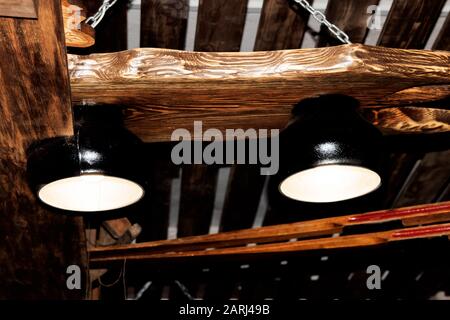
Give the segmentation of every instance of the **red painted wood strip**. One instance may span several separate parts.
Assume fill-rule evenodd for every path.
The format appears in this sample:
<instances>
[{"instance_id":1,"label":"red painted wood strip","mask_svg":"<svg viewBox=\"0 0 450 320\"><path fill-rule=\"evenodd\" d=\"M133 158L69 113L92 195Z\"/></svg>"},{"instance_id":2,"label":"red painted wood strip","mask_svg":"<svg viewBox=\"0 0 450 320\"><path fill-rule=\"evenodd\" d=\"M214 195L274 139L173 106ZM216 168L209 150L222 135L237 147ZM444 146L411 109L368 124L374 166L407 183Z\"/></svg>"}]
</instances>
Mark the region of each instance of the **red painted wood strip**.
<instances>
[{"instance_id":1,"label":"red painted wood strip","mask_svg":"<svg viewBox=\"0 0 450 320\"><path fill-rule=\"evenodd\" d=\"M411 238L415 237L428 235L433 236L431 235L445 234L449 232L450 232L450 224L445 224L443 225L434 225L436 226L417 228L409 229L398 231L392 234L393 239L394 238Z\"/></svg>"},{"instance_id":2,"label":"red painted wood strip","mask_svg":"<svg viewBox=\"0 0 450 320\"><path fill-rule=\"evenodd\" d=\"M353 216L348 218L348 221L353 223L358 222L376 221L388 219L393 219L397 218L406 217L410 215L422 213L435 213L439 212L443 210L450 210L450 203L444 203L440 205L413 208L395 209L380 211L375 212L366 214Z\"/></svg>"}]
</instances>

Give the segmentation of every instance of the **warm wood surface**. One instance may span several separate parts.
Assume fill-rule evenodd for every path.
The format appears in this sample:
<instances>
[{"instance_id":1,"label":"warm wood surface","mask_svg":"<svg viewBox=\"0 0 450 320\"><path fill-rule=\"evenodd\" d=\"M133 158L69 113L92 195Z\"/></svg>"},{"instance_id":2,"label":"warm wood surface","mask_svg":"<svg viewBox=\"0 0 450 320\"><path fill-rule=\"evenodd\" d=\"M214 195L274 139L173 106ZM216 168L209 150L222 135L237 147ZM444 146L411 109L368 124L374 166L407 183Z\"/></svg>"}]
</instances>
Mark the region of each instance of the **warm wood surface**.
<instances>
[{"instance_id":1,"label":"warm wood surface","mask_svg":"<svg viewBox=\"0 0 450 320\"><path fill-rule=\"evenodd\" d=\"M325 14L328 20L337 26L347 34L352 43L363 43L368 33L368 20L371 14L367 12L369 6L378 5L379 0L330 0L328 3ZM325 26L322 26L321 28L318 46L321 47L329 45L336 45L342 43L329 32Z\"/></svg>"},{"instance_id":2,"label":"warm wood surface","mask_svg":"<svg viewBox=\"0 0 450 320\"><path fill-rule=\"evenodd\" d=\"M37 0L0 0L0 16L8 17L25 18L37 18L38 16L36 5Z\"/></svg>"},{"instance_id":3,"label":"warm wood surface","mask_svg":"<svg viewBox=\"0 0 450 320\"><path fill-rule=\"evenodd\" d=\"M288 5L288 3L284 0L265 0L263 6L259 23L257 36L255 42L254 51L280 50L285 49L296 49L301 47L307 24L310 15L309 12L300 8L296 9Z\"/></svg>"},{"instance_id":4,"label":"warm wood surface","mask_svg":"<svg viewBox=\"0 0 450 320\"><path fill-rule=\"evenodd\" d=\"M239 51L240 48L242 35L245 22L247 6L247 0L199 0L196 34L195 39L195 51Z\"/></svg>"},{"instance_id":5,"label":"warm wood surface","mask_svg":"<svg viewBox=\"0 0 450 320\"><path fill-rule=\"evenodd\" d=\"M247 246L215 249L211 250L183 251L176 251L161 253L155 253L124 251L119 254L113 254L101 256L98 251L91 251L91 261L92 265L101 265L125 259L129 261L134 260L148 261L155 260L161 260L179 258L211 257L215 256L246 255L246 256L258 254L274 254L292 252L298 252L312 250L335 249L343 248L364 247L386 244L390 242L415 239L446 236L450 235L450 223L419 227L405 228L379 232L375 232L358 235L354 235L294 241L253 246Z\"/></svg>"},{"instance_id":6,"label":"warm wood surface","mask_svg":"<svg viewBox=\"0 0 450 320\"><path fill-rule=\"evenodd\" d=\"M63 15L64 27L66 46L71 47L78 47L83 48L91 46L95 43L95 30L90 25L82 22L86 20L86 13L84 8L80 6L80 4L75 1L63 0L62 3L62 9Z\"/></svg>"},{"instance_id":7,"label":"warm wood surface","mask_svg":"<svg viewBox=\"0 0 450 320\"><path fill-rule=\"evenodd\" d=\"M132 255L189 251L210 248L216 248L234 246L241 246L251 243L264 243L285 241L294 238L309 238L342 232L345 227L382 223L403 220L408 226L446 221L450 221L450 202L443 202L438 204L424 205L388 210L382 210L369 213L343 216L279 225L219 233L210 235L181 238L173 240L159 241L112 247L99 247L90 249L92 259L109 256L119 256Z\"/></svg>"},{"instance_id":8,"label":"warm wood surface","mask_svg":"<svg viewBox=\"0 0 450 320\"><path fill-rule=\"evenodd\" d=\"M169 48L174 49L183 49L184 47L188 15L188 0L143 0L141 4L141 18L140 41L140 46L143 47Z\"/></svg>"},{"instance_id":9,"label":"warm wood surface","mask_svg":"<svg viewBox=\"0 0 450 320\"><path fill-rule=\"evenodd\" d=\"M382 48L359 45L346 45L335 47L267 52L235 53L196 53L172 50L154 49L137 49L116 53L81 56L69 55L69 61L73 99L77 102L88 99L99 102L114 102L128 105L126 122L128 127L145 141L167 141L175 128L192 128L194 120L202 119L204 130L210 127L221 129L228 128L281 128L286 125L293 105L305 97L334 92L352 95L361 100L363 108L380 107L378 101L387 96L412 87L449 84L450 53Z\"/></svg>"},{"instance_id":10,"label":"warm wood surface","mask_svg":"<svg viewBox=\"0 0 450 320\"><path fill-rule=\"evenodd\" d=\"M85 286L83 281L83 290L68 290L66 286L66 268L73 263L79 265L84 273L86 265L84 231L81 219L61 215L44 208L29 189L26 177L26 149L37 140L55 136L72 134L72 115L61 9L59 1L39 1L38 12L39 20L4 18L0 18L0 197L0 214L2 218L0 224L0 299L44 299L83 298Z\"/></svg>"},{"instance_id":11,"label":"warm wood surface","mask_svg":"<svg viewBox=\"0 0 450 320\"><path fill-rule=\"evenodd\" d=\"M394 0L388 16L379 39L378 45L389 47L420 49L424 48L429 37L441 12L446 0L434 0L430 1L422 0Z\"/></svg>"}]
</instances>

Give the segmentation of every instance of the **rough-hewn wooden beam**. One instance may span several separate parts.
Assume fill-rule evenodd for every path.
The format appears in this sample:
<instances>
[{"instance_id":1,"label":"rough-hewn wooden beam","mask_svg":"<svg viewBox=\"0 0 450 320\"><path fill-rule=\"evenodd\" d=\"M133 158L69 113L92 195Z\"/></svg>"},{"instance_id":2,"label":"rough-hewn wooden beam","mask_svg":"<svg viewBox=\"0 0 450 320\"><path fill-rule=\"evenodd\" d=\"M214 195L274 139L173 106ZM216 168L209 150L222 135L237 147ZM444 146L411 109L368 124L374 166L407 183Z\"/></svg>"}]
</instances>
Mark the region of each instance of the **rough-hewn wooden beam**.
<instances>
[{"instance_id":1,"label":"rough-hewn wooden beam","mask_svg":"<svg viewBox=\"0 0 450 320\"><path fill-rule=\"evenodd\" d=\"M173 130L182 127L192 130L194 120L202 120L205 131L209 126L220 129L231 128L283 128L290 117L292 106L303 98L329 93L341 93L351 95L359 99L363 108L378 108L380 100L405 89L430 85L449 85L450 52L394 49L359 45L345 45L335 47L264 52L208 53L158 49L137 49L122 52L84 56L69 55L69 62L73 101L89 100L97 102L120 103L128 106L126 122L129 128L146 141L168 141ZM391 98L388 104L396 104Z\"/></svg>"},{"instance_id":2,"label":"rough-hewn wooden beam","mask_svg":"<svg viewBox=\"0 0 450 320\"><path fill-rule=\"evenodd\" d=\"M72 115L61 9L59 1L46 1L40 0L37 7L39 20L28 19L0 18L0 217L0 299L42 299L83 298L83 290L69 290L66 285L66 268L70 265L78 265L84 273L87 262L85 252L84 230L81 218L68 217L51 211L41 205L28 187L26 176L26 150L32 143L45 138L72 134Z\"/></svg>"}]
</instances>

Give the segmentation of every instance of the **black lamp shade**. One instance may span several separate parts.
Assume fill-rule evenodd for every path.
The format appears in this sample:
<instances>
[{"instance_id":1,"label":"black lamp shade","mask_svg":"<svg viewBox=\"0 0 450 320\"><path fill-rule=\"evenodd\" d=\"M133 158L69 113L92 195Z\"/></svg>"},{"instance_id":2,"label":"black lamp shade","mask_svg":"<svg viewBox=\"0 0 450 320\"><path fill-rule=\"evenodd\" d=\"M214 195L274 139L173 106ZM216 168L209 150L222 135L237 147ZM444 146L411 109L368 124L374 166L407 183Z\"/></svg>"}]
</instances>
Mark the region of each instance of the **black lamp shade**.
<instances>
[{"instance_id":1,"label":"black lamp shade","mask_svg":"<svg viewBox=\"0 0 450 320\"><path fill-rule=\"evenodd\" d=\"M48 205L61 209L71 211L91 212L115 210L132 204L143 198L145 182L142 178L142 159L141 154L142 142L122 126L120 107L111 105L99 105L95 106L81 106L75 107L75 116L74 137L59 137L46 140L37 143L30 148L28 156L28 174L31 187L42 201Z\"/></svg>"},{"instance_id":2,"label":"black lamp shade","mask_svg":"<svg viewBox=\"0 0 450 320\"><path fill-rule=\"evenodd\" d=\"M295 200L307 202L333 202L345 200L361 196L377 189L381 185L380 170L380 158L382 135L376 128L361 117L357 109L359 105L358 101L351 97L340 95L326 95L316 98L312 98L301 101L294 109L294 120L280 133L280 169L277 177L280 192L286 196Z\"/></svg>"}]
</instances>

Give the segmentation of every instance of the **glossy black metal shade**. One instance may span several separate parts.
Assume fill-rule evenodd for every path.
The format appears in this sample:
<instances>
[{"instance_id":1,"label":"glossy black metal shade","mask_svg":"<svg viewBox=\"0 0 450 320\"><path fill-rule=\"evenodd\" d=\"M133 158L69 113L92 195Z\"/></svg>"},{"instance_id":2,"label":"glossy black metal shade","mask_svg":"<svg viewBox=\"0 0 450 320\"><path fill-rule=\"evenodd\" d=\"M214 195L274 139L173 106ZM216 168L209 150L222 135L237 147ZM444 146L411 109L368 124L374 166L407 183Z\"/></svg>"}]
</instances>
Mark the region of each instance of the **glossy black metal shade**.
<instances>
[{"instance_id":1,"label":"glossy black metal shade","mask_svg":"<svg viewBox=\"0 0 450 320\"><path fill-rule=\"evenodd\" d=\"M78 106L74 108L76 122L74 128L74 137L58 137L38 142L29 149L27 166L30 185L39 197L43 200L40 194L42 188L54 182L73 177L107 177L114 182L125 183L141 189L142 198L145 182L142 178L142 169L143 165L141 157L142 142L135 136L123 127L120 107L111 105L98 105L94 106ZM59 207L51 203L46 202L47 205ZM94 207L92 210L87 209L82 211L96 211ZM67 208L58 207L61 209L71 210Z\"/></svg>"},{"instance_id":2,"label":"glossy black metal shade","mask_svg":"<svg viewBox=\"0 0 450 320\"><path fill-rule=\"evenodd\" d=\"M305 171L314 168L324 168L322 175L338 170L358 175L367 174L379 179L380 166L381 144L382 135L376 128L361 117L357 110L359 105L358 101L351 97L340 95L327 95L316 98L312 98L301 101L293 110L295 118L280 135L280 170L276 178L278 184L282 184L289 177L300 172L304 172L312 178L314 173ZM347 182L345 173L340 175L344 178L343 183ZM280 188L283 194L288 195Z\"/></svg>"}]
</instances>

